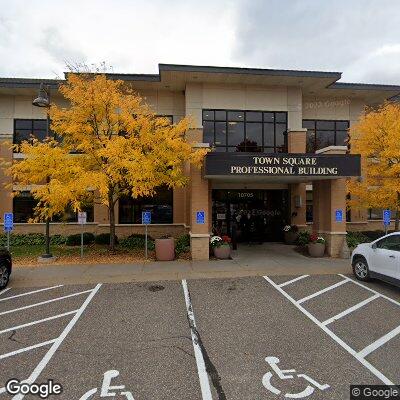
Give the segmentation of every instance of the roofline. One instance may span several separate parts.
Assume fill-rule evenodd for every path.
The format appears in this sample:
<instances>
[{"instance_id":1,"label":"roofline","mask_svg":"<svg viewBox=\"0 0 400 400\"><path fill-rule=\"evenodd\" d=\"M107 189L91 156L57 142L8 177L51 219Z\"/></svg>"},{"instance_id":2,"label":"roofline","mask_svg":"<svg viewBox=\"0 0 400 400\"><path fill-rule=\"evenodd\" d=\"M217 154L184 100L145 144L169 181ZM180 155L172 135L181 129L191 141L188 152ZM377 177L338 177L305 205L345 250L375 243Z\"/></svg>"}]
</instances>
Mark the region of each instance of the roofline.
<instances>
[{"instance_id":1,"label":"roofline","mask_svg":"<svg viewBox=\"0 0 400 400\"><path fill-rule=\"evenodd\" d=\"M160 75L162 71L192 72L217 73L224 73L239 74L254 75L277 76L307 77L334 78L340 79L342 72L307 71L305 70L289 70L273 69L251 68L231 67L209 66L183 65L177 64L159 64Z\"/></svg>"},{"instance_id":2,"label":"roofline","mask_svg":"<svg viewBox=\"0 0 400 400\"><path fill-rule=\"evenodd\" d=\"M29 78L0 78L0 87L5 88L39 88L40 84L42 83L46 85L50 86L50 88L57 89L64 80L55 79L51 79Z\"/></svg>"},{"instance_id":3,"label":"roofline","mask_svg":"<svg viewBox=\"0 0 400 400\"><path fill-rule=\"evenodd\" d=\"M375 90L398 91L400 92L400 85L377 84L367 83L360 83L340 82L335 82L328 86L328 88L333 89L343 89L366 90L371 90L371 89Z\"/></svg>"}]
</instances>

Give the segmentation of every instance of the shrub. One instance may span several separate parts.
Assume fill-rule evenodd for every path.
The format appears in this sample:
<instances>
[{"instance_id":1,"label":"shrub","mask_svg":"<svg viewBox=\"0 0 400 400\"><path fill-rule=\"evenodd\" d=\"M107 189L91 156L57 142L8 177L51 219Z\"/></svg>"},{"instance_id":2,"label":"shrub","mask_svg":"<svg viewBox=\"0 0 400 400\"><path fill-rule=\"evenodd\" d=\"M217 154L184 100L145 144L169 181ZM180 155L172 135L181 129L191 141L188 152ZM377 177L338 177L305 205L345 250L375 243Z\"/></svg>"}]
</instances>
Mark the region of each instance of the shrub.
<instances>
[{"instance_id":1,"label":"shrub","mask_svg":"<svg viewBox=\"0 0 400 400\"><path fill-rule=\"evenodd\" d=\"M81 244L81 234L73 234L68 236L66 241L66 245L71 246L77 246ZM83 232L83 242L85 245L90 244L94 242L95 238L94 234L89 232L85 232L84 234Z\"/></svg>"},{"instance_id":2,"label":"shrub","mask_svg":"<svg viewBox=\"0 0 400 400\"><path fill-rule=\"evenodd\" d=\"M347 244L349 248L353 248L357 246L358 244L363 243L370 242L371 240L365 235L361 232L348 232L346 236L346 238Z\"/></svg>"},{"instance_id":3,"label":"shrub","mask_svg":"<svg viewBox=\"0 0 400 400\"><path fill-rule=\"evenodd\" d=\"M96 236L95 235L95 240L94 240L96 244L105 245L109 245L110 243L110 233L103 233ZM117 235L115 235L115 244L117 244L119 243Z\"/></svg>"},{"instance_id":4,"label":"shrub","mask_svg":"<svg viewBox=\"0 0 400 400\"><path fill-rule=\"evenodd\" d=\"M40 233L31 233L29 234L11 234L10 237L10 244L14 246L33 245L40 245L45 244L45 235L44 235ZM5 246L7 243L7 235L5 234L1 234L0 237L0 246Z\"/></svg>"},{"instance_id":5,"label":"shrub","mask_svg":"<svg viewBox=\"0 0 400 400\"><path fill-rule=\"evenodd\" d=\"M133 234L129 236L120 240L120 245L123 247L137 249L144 249L145 247L145 235L141 234ZM148 250L154 250L155 244L154 239L149 235L148 234L148 239L147 246Z\"/></svg>"},{"instance_id":6,"label":"shrub","mask_svg":"<svg viewBox=\"0 0 400 400\"><path fill-rule=\"evenodd\" d=\"M310 241L310 233L307 231L300 231L298 237L297 241L298 245L303 246L307 245Z\"/></svg>"},{"instance_id":7,"label":"shrub","mask_svg":"<svg viewBox=\"0 0 400 400\"><path fill-rule=\"evenodd\" d=\"M52 236L51 235L50 242L51 244L56 245L62 245L66 244L67 237L57 234Z\"/></svg>"},{"instance_id":8,"label":"shrub","mask_svg":"<svg viewBox=\"0 0 400 400\"><path fill-rule=\"evenodd\" d=\"M359 233L361 233L365 236L371 240L368 241L373 241L380 238L381 237L385 235L385 232L382 230L376 230L374 231L363 231ZM390 233L389 231L388 233Z\"/></svg>"},{"instance_id":9,"label":"shrub","mask_svg":"<svg viewBox=\"0 0 400 400\"><path fill-rule=\"evenodd\" d=\"M190 245L190 238L189 234L183 234L176 239L175 244L175 252L177 256L188 251L189 251Z\"/></svg>"}]
</instances>

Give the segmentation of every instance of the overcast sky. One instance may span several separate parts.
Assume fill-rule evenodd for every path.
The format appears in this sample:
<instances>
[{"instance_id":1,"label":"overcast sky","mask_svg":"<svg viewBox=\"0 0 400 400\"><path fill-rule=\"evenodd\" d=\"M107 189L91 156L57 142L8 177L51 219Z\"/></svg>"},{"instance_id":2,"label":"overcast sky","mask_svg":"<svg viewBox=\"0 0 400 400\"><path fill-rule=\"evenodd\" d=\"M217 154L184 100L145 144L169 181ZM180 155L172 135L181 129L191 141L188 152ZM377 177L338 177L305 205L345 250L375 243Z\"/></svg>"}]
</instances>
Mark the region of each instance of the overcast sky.
<instances>
[{"instance_id":1,"label":"overcast sky","mask_svg":"<svg viewBox=\"0 0 400 400\"><path fill-rule=\"evenodd\" d=\"M233 0L229 1L209 0L45 0L0 0L0 77L56 77L66 70L64 62L94 64L106 61L115 72L132 73L158 73L158 63L168 63L271 68L342 71L344 81L400 84L400 0Z\"/></svg>"}]
</instances>

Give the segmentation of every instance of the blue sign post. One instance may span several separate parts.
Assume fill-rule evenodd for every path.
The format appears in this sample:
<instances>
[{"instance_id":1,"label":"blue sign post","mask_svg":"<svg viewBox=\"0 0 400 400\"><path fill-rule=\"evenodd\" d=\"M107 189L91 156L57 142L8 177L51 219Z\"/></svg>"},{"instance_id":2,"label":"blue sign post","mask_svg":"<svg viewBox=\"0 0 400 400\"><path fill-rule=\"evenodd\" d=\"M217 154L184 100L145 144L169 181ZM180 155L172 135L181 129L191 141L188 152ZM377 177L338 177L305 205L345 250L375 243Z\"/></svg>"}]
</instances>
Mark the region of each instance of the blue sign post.
<instances>
[{"instance_id":1,"label":"blue sign post","mask_svg":"<svg viewBox=\"0 0 400 400\"><path fill-rule=\"evenodd\" d=\"M385 234L387 234L388 226L390 225L391 219L391 210L387 209L386 209L384 210L383 211L383 223L385 227Z\"/></svg>"},{"instance_id":2,"label":"blue sign post","mask_svg":"<svg viewBox=\"0 0 400 400\"><path fill-rule=\"evenodd\" d=\"M13 229L13 213L4 213L4 230L7 234L7 248L9 251L10 247L10 233Z\"/></svg>"},{"instance_id":3,"label":"blue sign post","mask_svg":"<svg viewBox=\"0 0 400 400\"><path fill-rule=\"evenodd\" d=\"M336 210L335 211L335 221L338 222L343 222L343 211L342 209L338 209Z\"/></svg>"},{"instance_id":4,"label":"blue sign post","mask_svg":"<svg viewBox=\"0 0 400 400\"><path fill-rule=\"evenodd\" d=\"M197 211L196 214L196 223L199 224L205 224L205 211Z\"/></svg>"},{"instance_id":5,"label":"blue sign post","mask_svg":"<svg viewBox=\"0 0 400 400\"><path fill-rule=\"evenodd\" d=\"M148 236L147 227L150 223L151 225L151 212L149 211L143 211L142 214L142 224L145 225L145 257L147 260L148 254L148 246L147 244L148 240Z\"/></svg>"}]
</instances>

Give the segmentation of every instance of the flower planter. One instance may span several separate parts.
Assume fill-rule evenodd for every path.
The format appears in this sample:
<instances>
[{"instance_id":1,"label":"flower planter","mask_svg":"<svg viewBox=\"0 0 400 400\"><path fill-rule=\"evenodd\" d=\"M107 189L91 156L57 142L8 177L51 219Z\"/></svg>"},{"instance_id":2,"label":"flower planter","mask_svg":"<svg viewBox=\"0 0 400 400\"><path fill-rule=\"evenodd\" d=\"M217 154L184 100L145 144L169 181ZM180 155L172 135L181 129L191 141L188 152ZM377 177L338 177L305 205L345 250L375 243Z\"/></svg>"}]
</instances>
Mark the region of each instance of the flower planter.
<instances>
[{"instance_id":1,"label":"flower planter","mask_svg":"<svg viewBox=\"0 0 400 400\"><path fill-rule=\"evenodd\" d=\"M169 261L174 260L175 256L175 248L174 239L172 238L167 238L165 239L155 239L155 247L156 259L159 261Z\"/></svg>"},{"instance_id":2,"label":"flower planter","mask_svg":"<svg viewBox=\"0 0 400 400\"><path fill-rule=\"evenodd\" d=\"M228 259L230 256L231 249L229 244L224 244L217 247L214 247L213 250L215 257L219 259Z\"/></svg>"},{"instance_id":3,"label":"flower planter","mask_svg":"<svg viewBox=\"0 0 400 400\"><path fill-rule=\"evenodd\" d=\"M325 252L325 243L309 243L308 246L308 252L311 257L323 257Z\"/></svg>"},{"instance_id":4,"label":"flower planter","mask_svg":"<svg viewBox=\"0 0 400 400\"><path fill-rule=\"evenodd\" d=\"M298 232L288 231L289 232L284 232L284 240L285 244L293 245L296 244L298 237Z\"/></svg>"}]
</instances>

